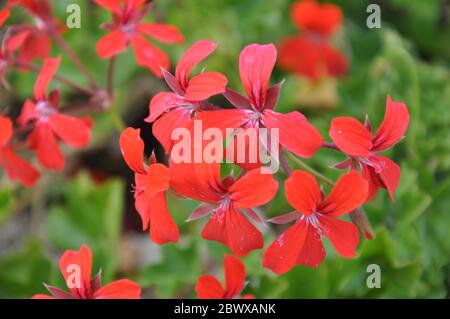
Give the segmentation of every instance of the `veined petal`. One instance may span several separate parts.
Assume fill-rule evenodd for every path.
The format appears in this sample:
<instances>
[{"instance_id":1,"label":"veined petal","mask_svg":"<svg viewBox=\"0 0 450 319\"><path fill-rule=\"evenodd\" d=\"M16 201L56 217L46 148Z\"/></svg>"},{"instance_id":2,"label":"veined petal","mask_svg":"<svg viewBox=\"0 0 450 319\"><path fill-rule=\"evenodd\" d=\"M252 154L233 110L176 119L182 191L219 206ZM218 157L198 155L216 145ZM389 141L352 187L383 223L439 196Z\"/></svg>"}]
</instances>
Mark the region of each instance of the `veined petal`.
<instances>
[{"instance_id":1,"label":"veined petal","mask_svg":"<svg viewBox=\"0 0 450 319\"><path fill-rule=\"evenodd\" d=\"M153 122L152 130L153 134L156 138L161 144L164 148L166 154L170 154L170 153L175 142L172 138L172 134L176 128L188 128L191 123L191 118L190 111L182 108L177 108L165 113L159 118Z\"/></svg>"},{"instance_id":2,"label":"veined petal","mask_svg":"<svg viewBox=\"0 0 450 319\"><path fill-rule=\"evenodd\" d=\"M49 84L56 72L59 66L61 58L57 57L58 58L47 58L44 62L43 66L39 74L34 87L34 96L37 101L44 100L45 98L47 88Z\"/></svg>"},{"instance_id":3,"label":"veined petal","mask_svg":"<svg viewBox=\"0 0 450 319\"><path fill-rule=\"evenodd\" d=\"M184 98L191 101L201 101L205 100L214 95L224 93L228 81L226 77L222 74L218 72L205 72L195 76L189 81Z\"/></svg>"},{"instance_id":4,"label":"veined petal","mask_svg":"<svg viewBox=\"0 0 450 319\"><path fill-rule=\"evenodd\" d=\"M153 241L158 244L164 244L170 242L177 242L178 240L179 232L178 227L173 220L168 209L167 204L166 196L164 192L160 192L150 200L149 204L150 214L150 234Z\"/></svg>"},{"instance_id":5,"label":"veined petal","mask_svg":"<svg viewBox=\"0 0 450 319\"><path fill-rule=\"evenodd\" d=\"M146 171L144 167L143 157L144 153L144 143L140 136L140 129L136 129L129 127L121 133L120 138L120 148L125 161L127 164L134 172L146 175Z\"/></svg>"},{"instance_id":6,"label":"veined petal","mask_svg":"<svg viewBox=\"0 0 450 319\"><path fill-rule=\"evenodd\" d=\"M342 257L347 258L351 258L356 256L355 250L358 245L359 241L359 236L357 227L353 224L349 222L344 221L334 217L330 217L326 215L321 215L319 219L321 229L323 234L328 237L332 244L336 250Z\"/></svg>"},{"instance_id":7,"label":"veined petal","mask_svg":"<svg viewBox=\"0 0 450 319\"><path fill-rule=\"evenodd\" d=\"M267 109L262 116L262 123L269 129L279 129L279 134L280 144L297 155L306 158L312 157L317 150L322 146L323 139L318 130L311 124L307 120L300 112L293 112L286 114L278 113Z\"/></svg>"},{"instance_id":8,"label":"veined petal","mask_svg":"<svg viewBox=\"0 0 450 319\"><path fill-rule=\"evenodd\" d=\"M168 56L165 52L149 43L144 37L138 35L132 38L132 43L136 59L138 64L147 68L151 71L158 77L162 77L161 68L169 69L170 63Z\"/></svg>"},{"instance_id":9,"label":"veined petal","mask_svg":"<svg viewBox=\"0 0 450 319\"><path fill-rule=\"evenodd\" d=\"M55 112L49 118L49 126L58 136L62 140L67 144L73 147L82 147L86 146L90 139L91 133L91 128L81 119L71 116Z\"/></svg>"},{"instance_id":10,"label":"veined petal","mask_svg":"<svg viewBox=\"0 0 450 319\"><path fill-rule=\"evenodd\" d=\"M199 299L222 299L224 294L224 290L220 282L213 276L208 275L204 275L199 277L198 281L195 287L195 290L197 294Z\"/></svg>"},{"instance_id":11,"label":"veined petal","mask_svg":"<svg viewBox=\"0 0 450 319\"><path fill-rule=\"evenodd\" d=\"M296 264L299 265L305 265L309 267L316 267L320 265L324 258L326 254L322 241L321 237L315 227L308 223L306 230L306 238L303 247L298 256Z\"/></svg>"},{"instance_id":12,"label":"veined petal","mask_svg":"<svg viewBox=\"0 0 450 319\"><path fill-rule=\"evenodd\" d=\"M394 194L396 190L400 180L400 176L401 172L400 167L393 161L386 157L382 156L376 156L369 159L376 162L380 168L374 170L380 177L392 200L394 202Z\"/></svg>"},{"instance_id":13,"label":"veined petal","mask_svg":"<svg viewBox=\"0 0 450 319\"><path fill-rule=\"evenodd\" d=\"M137 31L141 32L158 40L165 43L180 43L184 41L184 37L178 29L178 28L172 25L159 23L142 23L136 26Z\"/></svg>"},{"instance_id":14,"label":"veined petal","mask_svg":"<svg viewBox=\"0 0 450 319\"><path fill-rule=\"evenodd\" d=\"M321 199L321 194L319 186L315 178L310 174L306 172L300 170L296 170L292 172L291 176L286 179L285 184L285 192L287 200L296 210L306 215L310 214L316 211L320 203Z\"/></svg>"},{"instance_id":15,"label":"veined petal","mask_svg":"<svg viewBox=\"0 0 450 319\"><path fill-rule=\"evenodd\" d=\"M186 89L188 85L189 79L189 74L192 68L205 59L216 49L217 45L215 42L208 40L200 40L191 46L184 54L179 61L175 72L175 76L180 83L183 88Z\"/></svg>"},{"instance_id":16,"label":"veined petal","mask_svg":"<svg viewBox=\"0 0 450 319\"><path fill-rule=\"evenodd\" d=\"M251 208L263 205L273 199L278 189L278 183L271 174L262 174L259 169L255 169L248 172L233 183L229 190L230 198L236 207L241 208Z\"/></svg>"},{"instance_id":17,"label":"veined petal","mask_svg":"<svg viewBox=\"0 0 450 319\"><path fill-rule=\"evenodd\" d=\"M107 59L112 57L125 51L128 45L129 41L128 37L122 30L119 29L112 31L98 41L96 45L96 50L99 57L103 59Z\"/></svg>"},{"instance_id":18,"label":"veined petal","mask_svg":"<svg viewBox=\"0 0 450 319\"><path fill-rule=\"evenodd\" d=\"M195 120L202 120L202 126L203 130L210 128L217 128L221 130L224 138L233 133L233 129L241 127L249 121L253 113L252 111L236 109L226 109L222 110L210 110L199 113ZM229 132L226 130L229 129Z\"/></svg>"},{"instance_id":19,"label":"veined petal","mask_svg":"<svg viewBox=\"0 0 450 319\"><path fill-rule=\"evenodd\" d=\"M358 172L354 170L341 176L327 198L323 201L318 209L318 211L329 216L339 216L350 212L365 203L368 192L368 183Z\"/></svg>"},{"instance_id":20,"label":"veined petal","mask_svg":"<svg viewBox=\"0 0 450 319\"><path fill-rule=\"evenodd\" d=\"M181 97L174 93L170 92L161 92L152 97L150 102L149 109L150 115L144 120L147 122L153 122L159 117L163 114L178 106L182 105L185 103Z\"/></svg>"},{"instance_id":21,"label":"veined petal","mask_svg":"<svg viewBox=\"0 0 450 319\"><path fill-rule=\"evenodd\" d=\"M382 151L387 149L399 142L404 135L408 127L409 123L410 115L407 107L405 103L392 101L389 95L387 99L386 109L384 119L377 131L373 140L373 151Z\"/></svg>"},{"instance_id":22,"label":"veined petal","mask_svg":"<svg viewBox=\"0 0 450 319\"><path fill-rule=\"evenodd\" d=\"M341 151L349 155L354 156L368 157L372 148L372 137L370 132L366 129L362 123L355 119L350 117L337 117L332 120L329 135Z\"/></svg>"},{"instance_id":23,"label":"veined petal","mask_svg":"<svg viewBox=\"0 0 450 319\"><path fill-rule=\"evenodd\" d=\"M227 254L224 259L225 284L225 291L224 298L233 298L239 295L241 291L242 291L244 287L245 279L246 272L244 264L236 257L232 255Z\"/></svg>"},{"instance_id":24,"label":"veined petal","mask_svg":"<svg viewBox=\"0 0 450 319\"><path fill-rule=\"evenodd\" d=\"M61 273L66 281L69 279L73 279L72 286L75 287L71 289L75 296L79 295L79 293L83 294L83 292L89 292L90 288L92 265L92 253L88 246L83 244L79 251L71 250L66 250L60 260L59 264ZM70 276L76 272L74 267L78 267L80 276L78 279L77 276ZM81 280L81 282L76 282L77 279Z\"/></svg>"},{"instance_id":25,"label":"veined petal","mask_svg":"<svg viewBox=\"0 0 450 319\"><path fill-rule=\"evenodd\" d=\"M12 121L9 117L3 116L0 115L0 147L6 145L9 141L12 135L13 129L13 125Z\"/></svg>"},{"instance_id":26,"label":"veined petal","mask_svg":"<svg viewBox=\"0 0 450 319\"><path fill-rule=\"evenodd\" d=\"M102 287L94 293L93 299L141 299L141 287L137 284L127 279L120 280L114 281Z\"/></svg>"}]
</instances>

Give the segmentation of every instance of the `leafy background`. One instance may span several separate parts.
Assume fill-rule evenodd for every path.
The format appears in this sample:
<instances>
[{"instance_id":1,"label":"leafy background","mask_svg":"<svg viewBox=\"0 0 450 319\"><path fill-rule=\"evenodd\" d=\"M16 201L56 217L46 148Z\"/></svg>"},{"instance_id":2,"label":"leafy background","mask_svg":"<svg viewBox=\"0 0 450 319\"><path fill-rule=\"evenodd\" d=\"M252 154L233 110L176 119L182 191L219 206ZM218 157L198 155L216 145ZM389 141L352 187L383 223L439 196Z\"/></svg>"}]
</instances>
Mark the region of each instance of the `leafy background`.
<instances>
[{"instance_id":1,"label":"leafy background","mask_svg":"<svg viewBox=\"0 0 450 319\"><path fill-rule=\"evenodd\" d=\"M245 291L261 298L416 298L448 298L450 294L450 149L450 83L449 72L450 50L450 3L444 0L412 0L369 1L381 5L382 29L367 29L366 24L368 1L340 1L333 1L343 8L345 24L333 40L350 59L351 68L349 75L338 81L327 79L315 84L275 69L272 81L287 79L278 109L285 112L296 109L303 111L326 138L330 120L335 116L344 114L363 119L367 112L376 127L381 121L387 95L408 104L411 114L411 123L406 139L388 153L402 167L402 178L393 204L383 190L365 209L375 229L376 238L370 241L362 240L355 259L343 260L325 243L328 252L325 262L318 268L297 267L286 275L278 276L261 267L262 251L257 251L244 258L248 274L248 284ZM199 275L209 273L222 277L222 258L227 249L218 244L199 239L203 222L183 223L197 203L170 196L171 213L181 227L181 242L160 247L151 242L147 233L142 233L130 193L132 178L121 157L118 148L118 137L121 127L120 117L129 125L142 127L149 153L154 148L161 153L151 136L150 126L142 122L148 111L148 102L153 94L166 88L145 69L137 67L131 52L120 55L115 82L117 101L108 112L93 115L96 122L93 139L87 149L79 152L67 149L69 160L65 174L46 173L34 189L24 189L7 181L3 174L0 180L0 297L25 298L44 291L43 282L65 287L58 268L58 259L65 249L77 249L86 242L94 252L94 272L102 268L105 282L121 277L131 278L142 285L145 297L196 297L193 288ZM177 60L188 46L198 39L209 38L219 43L219 47L206 63L208 69L221 71L228 76L231 88L240 89L237 61L240 50L248 43L278 43L280 38L297 32L289 19L290 0L156 0L149 18L178 25L187 41L179 46L160 46L168 51L173 61ZM67 15L64 8L70 3L78 3L82 10L82 28L66 31L65 38L103 84L108 63L96 57L94 43L105 33L98 26L109 19L109 15L87 0L53 0L57 16L64 20ZM0 108L9 106L12 114L18 114L24 99L31 94L36 74L15 72L9 75L13 90L0 90ZM308 163L332 179L339 174L328 166L342 159L342 155L330 150L321 150ZM262 209L267 217L287 212L289 207L280 188L277 199ZM381 289L369 289L366 285L368 264L378 264L381 268ZM82 83L84 79L65 56L60 73ZM62 86L65 102L82 101L80 97ZM268 227L264 230L266 244L270 243L279 229ZM28 19L20 14L15 14L12 21ZM55 47L54 55L61 53Z\"/></svg>"}]
</instances>

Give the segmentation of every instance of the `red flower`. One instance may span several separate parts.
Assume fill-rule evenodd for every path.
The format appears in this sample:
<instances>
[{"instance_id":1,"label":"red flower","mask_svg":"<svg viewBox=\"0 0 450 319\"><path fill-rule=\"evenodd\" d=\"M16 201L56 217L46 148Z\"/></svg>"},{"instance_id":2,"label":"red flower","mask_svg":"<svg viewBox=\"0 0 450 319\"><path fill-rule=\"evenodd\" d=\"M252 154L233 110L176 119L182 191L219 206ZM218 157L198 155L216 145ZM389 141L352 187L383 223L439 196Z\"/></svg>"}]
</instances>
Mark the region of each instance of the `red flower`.
<instances>
[{"instance_id":1,"label":"red flower","mask_svg":"<svg viewBox=\"0 0 450 319\"><path fill-rule=\"evenodd\" d=\"M59 66L60 58L49 58L44 61L43 66L36 81L34 89L34 101L26 100L18 121L21 126L25 126L30 123L34 123L34 128L28 137L28 141L32 149L36 151L38 160L45 168L57 170L62 170L64 166L64 158L56 140L59 138L72 147L84 147L89 141L91 133L91 127L84 120L58 112L59 104L59 93L56 89L46 96L47 88L52 78L56 72Z\"/></svg>"},{"instance_id":2,"label":"red flower","mask_svg":"<svg viewBox=\"0 0 450 319\"><path fill-rule=\"evenodd\" d=\"M340 150L351 157L345 161L335 166L341 169L347 168L356 169L361 168L363 175L369 183L369 191L367 201L374 197L380 187L387 189L392 200L394 200L394 193L398 185L400 178L400 169L396 163L386 157L378 155L378 153L387 150L399 142L403 137L409 125L409 114L407 106L403 103L392 101L388 95L384 119L374 136L372 133L370 123L366 119L366 125L351 117L339 117L332 120L329 135Z\"/></svg>"},{"instance_id":3,"label":"red flower","mask_svg":"<svg viewBox=\"0 0 450 319\"><path fill-rule=\"evenodd\" d=\"M146 120L148 122L154 122L152 129L154 135L164 147L166 154L170 152L173 146L173 142L171 139L171 133L175 128L184 127L189 127L192 119L201 108L203 106L202 101L206 100L210 97L224 92L227 82L227 78L223 75L217 72L203 72L189 79L189 75L192 68L210 55L217 47L216 43L208 40L201 40L190 47L181 58L176 68L175 77L165 70L163 70L163 75L167 83L174 92L163 92L159 93L153 97L149 105L150 113Z\"/></svg>"},{"instance_id":4,"label":"red flower","mask_svg":"<svg viewBox=\"0 0 450 319\"><path fill-rule=\"evenodd\" d=\"M120 135L120 147L124 158L127 164L135 173L135 206L141 218L144 230L150 227L150 233L153 241L159 244L178 241L178 228L172 218L168 209L165 192L169 189L169 171L167 167L162 164L156 163L151 159L151 164L146 168L144 165L143 153L144 155L144 144L140 136L140 129L134 129L129 127Z\"/></svg>"},{"instance_id":5,"label":"red flower","mask_svg":"<svg viewBox=\"0 0 450 319\"><path fill-rule=\"evenodd\" d=\"M238 297L244 288L246 272L245 266L237 257L230 255L226 255L224 259L225 285L225 289L216 277L209 275L200 276L196 285L195 290L200 299L233 299ZM255 299L254 295L243 295L242 299Z\"/></svg>"},{"instance_id":6,"label":"red flower","mask_svg":"<svg viewBox=\"0 0 450 319\"><path fill-rule=\"evenodd\" d=\"M0 12L0 27L2 27L6 20L9 18L10 14L10 10L6 8L7 9L1 9Z\"/></svg>"},{"instance_id":7,"label":"red flower","mask_svg":"<svg viewBox=\"0 0 450 319\"><path fill-rule=\"evenodd\" d=\"M36 169L27 162L18 156L17 155L9 143L13 132L13 124L10 118L4 116L0 116L0 165L3 166L8 176L12 180L19 180L24 186L32 187L38 179L40 175Z\"/></svg>"},{"instance_id":8,"label":"red flower","mask_svg":"<svg viewBox=\"0 0 450 319\"><path fill-rule=\"evenodd\" d=\"M303 265L314 267L319 266L325 256L321 237L326 236L340 255L346 258L355 257L355 250L359 241L358 230L354 224L335 218L350 212L364 203L367 196L368 185L366 181L355 171L342 175L328 197L324 199L318 184L313 176L297 169L285 182L285 191L288 202L294 207L296 211L274 218L270 221L282 224L295 220L297 221L275 240L268 248L264 254L263 261L263 266L279 274L287 272L295 265Z\"/></svg>"},{"instance_id":9,"label":"red flower","mask_svg":"<svg viewBox=\"0 0 450 319\"><path fill-rule=\"evenodd\" d=\"M231 175L222 180L220 174L220 164L216 163L210 164L179 164L171 163L170 168L171 179L170 184L175 191L184 196L205 203L196 208L187 221L191 221L212 214L202 232L202 238L217 241L230 248L233 253L239 256L245 256L250 250L263 248L263 238L258 229L249 222L243 213L255 221L262 224L262 220L251 208L263 205L272 200L278 190L278 182L269 174L261 174L260 169L255 169L236 179Z\"/></svg>"},{"instance_id":10,"label":"red flower","mask_svg":"<svg viewBox=\"0 0 450 319\"><path fill-rule=\"evenodd\" d=\"M149 5L144 0L126 0L122 1L112 0L95 0L97 4L111 12L113 17L113 22L105 25L110 32L97 43L97 54L104 59L110 58L126 50L131 42L138 64L147 68L159 77L162 75L160 67L168 69L170 64L169 59L166 53L151 44L145 39L144 34L165 43L178 43L183 42L183 36L175 26L166 24L141 22L145 15L149 9Z\"/></svg>"},{"instance_id":11,"label":"red flower","mask_svg":"<svg viewBox=\"0 0 450 319\"><path fill-rule=\"evenodd\" d=\"M287 71L296 73L316 79L324 75L339 76L345 74L348 69L348 63L345 57L334 47L330 41L330 37L342 23L342 13L339 7L333 4L319 4L314 1L299 1L293 5L291 13L293 21L298 28L303 31L302 35L298 35L282 39L280 45L280 67Z\"/></svg>"},{"instance_id":12,"label":"red flower","mask_svg":"<svg viewBox=\"0 0 450 319\"><path fill-rule=\"evenodd\" d=\"M226 128L252 128L257 129L262 127L279 129L280 144L297 155L303 157L311 157L320 147L322 143L322 138L318 130L309 123L304 115L297 111L286 114L282 114L274 111L280 93L281 83L269 88L269 81L276 60L277 52L273 44L262 45L258 44L252 44L247 46L242 50L239 61L240 75L247 97L241 95L233 90L227 89L224 96L239 109L212 110L200 113L197 118L201 120L204 128L216 127L221 129L225 132Z\"/></svg>"},{"instance_id":13,"label":"red flower","mask_svg":"<svg viewBox=\"0 0 450 319\"><path fill-rule=\"evenodd\" d=\"M70 290L70 293L55 287L45 285L51 295L38 294L33 296L33 299L137 299L141 298L141 289L138 284L126 279L118 280L110 283L102 287L101 282L101 274L100 272L91 280L92 264L92 253L88 246L82 245L79 251L67 250L60 259L60 270ZM80 278L76 278L78 274ZM76 267L78 267L78 272Z\"/></svg>"}]
</instances>

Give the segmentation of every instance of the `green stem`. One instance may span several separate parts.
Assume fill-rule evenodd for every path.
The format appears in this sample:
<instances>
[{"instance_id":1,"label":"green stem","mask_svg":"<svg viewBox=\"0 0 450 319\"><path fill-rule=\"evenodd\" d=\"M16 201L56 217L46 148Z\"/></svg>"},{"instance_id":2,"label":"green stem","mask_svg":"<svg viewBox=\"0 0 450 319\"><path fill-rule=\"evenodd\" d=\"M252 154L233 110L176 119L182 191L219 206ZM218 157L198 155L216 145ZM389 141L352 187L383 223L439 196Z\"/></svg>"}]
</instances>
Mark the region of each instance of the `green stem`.
<instances>
[{"instance_id":1,"label":"green stem","mask_svg":"<svg viewBox=\"0 0 450 319\"><path fill-rule=\"evenodd\" d=\"M299 165L304 169L315 176L320 179L324 182L331 186L334 186L335 184L334 182L326 177L322 174L317 171L292 154L293 153L288 153L288 155L291 159L293 161Z\"/></svg>"}]
</instances>

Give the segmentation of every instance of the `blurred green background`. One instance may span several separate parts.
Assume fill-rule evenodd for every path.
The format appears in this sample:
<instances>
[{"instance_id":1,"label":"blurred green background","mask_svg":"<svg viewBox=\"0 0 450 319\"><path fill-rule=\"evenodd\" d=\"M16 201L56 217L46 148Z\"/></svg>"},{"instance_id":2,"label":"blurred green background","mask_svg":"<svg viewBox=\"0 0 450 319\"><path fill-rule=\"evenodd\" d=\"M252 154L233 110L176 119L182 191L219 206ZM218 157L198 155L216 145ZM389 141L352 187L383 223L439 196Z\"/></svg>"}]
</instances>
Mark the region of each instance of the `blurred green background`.
<instances>
[{"instance_id":1,"label":"blurred green background","mask_svg":"<svg viewBox=\"0 0 450 319\"><path fill-rule=\"evenodd\" d=\"M341 6L345 17L343 26L333 40L349 59L351 67L348 75L338 80L327 79L315 84L275 69L271 82L286 79L278 109L283 112L298 109L305 113L328 141L329 120L338 115L349 115L362 119L368 113L375 128L382 119L387 95L408 105L411 113L411 123L405 139L387 154L401 166L402 174L394 204L383 190L365 208L375 230L375 240L361 240L356 259L344 260L326 242L327 258L319 268L298 267L280 277L261 267L262 251L254 251L243 259L247 267L248 284L244 292L253 294L258 298L448 298L450 294L450 40L450 5L447 0L341 1L330 1ZM129 125L142 127L149 151L155 146L148 125L141 120L148 114L148 102L152 95L167 88L149 72L137 65L130 50L119 59L115 82L117 99L111 111L93 115L96 122L93 138L88 148L80 152L65 149L69 162L65 174L45 173L35 188L27 189L11 184L2 173L0 183L0 297L27 298L36 293L45 293L43 282L65 287L58 266L59 257L65 249L77 249L85 242L94 252L94 273L102 267L105 282L121 277L133 279L144 287L143 296L149 298L196 297L193 288L200 274L214 274L223 277L223 254L228 250L219 244L201 240L200 232L205 222L183 223L197 203L170 196L169 202L172 214L180 227L180 243L161 246L153 245L147 233L141 232L130 194L132 177L122 160L118 147L119 115ZM147 19L167 22L179 27L186 39L185 44L172 46L160 45L170 54L173 66L189 45L200 39L210 39L219 43L218 49L201 67L222 72L228 77L230 87L241 90L238 69L239 51L248 43L278 43L280 38L297 33L289 17L291 0L157 0ZM78 3L82 10L82 29L67 30L64 37L102 84L106 78L107 62L96 57L94 44L106 32L98 27L111 17L88 0L53 0L57 17L65 20L67 4ZM11 72L8 77L12 85L10 92L0 88L0 108L13 105L13 113L17 114L25 98L30 96L36 75L32 73ZM308 163L330 178L336 179L340 173L328 167L344 158L340 153L321 149ZM290 210L281 188L276 200L261 209L267 218ZM381 8L382 25L380 29L366 28L368 3L378 3ZM367 268L371 263L381 266L381 289L370 289L366 286ZM60 73L83 84L84 78L64 56ZM62 85L64 103L84 100ZM266 246L280 229L266 227L264 231ZM24 14L15 14L12 21L23 21ZM55 46L54 55L61 53ZM286 177L278 173L280 181Z\"/></svg>"}]
</instances>

